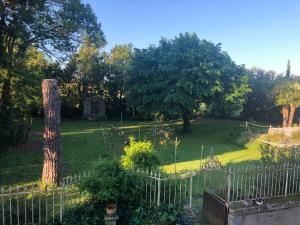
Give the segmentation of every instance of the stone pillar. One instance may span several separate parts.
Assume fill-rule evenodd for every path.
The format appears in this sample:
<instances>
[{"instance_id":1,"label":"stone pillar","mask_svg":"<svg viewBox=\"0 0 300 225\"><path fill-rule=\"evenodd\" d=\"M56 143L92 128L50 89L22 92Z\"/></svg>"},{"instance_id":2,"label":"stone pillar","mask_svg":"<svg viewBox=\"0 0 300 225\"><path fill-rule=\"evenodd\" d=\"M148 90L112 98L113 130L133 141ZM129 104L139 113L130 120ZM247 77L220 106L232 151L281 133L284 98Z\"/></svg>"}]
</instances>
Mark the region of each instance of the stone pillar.
<instances>
[{"instance_id":1,"label":"stone pillar","mask_svg":"<svg viewBox=\"0 0 300 225\"><path fill-rule=\"evenodd\" d=\"M117 214L113 215L105 215L104 219L105 221L105 225L116 225L117 223L117 221L119 218Z\"/></svg>"}]
</instances>

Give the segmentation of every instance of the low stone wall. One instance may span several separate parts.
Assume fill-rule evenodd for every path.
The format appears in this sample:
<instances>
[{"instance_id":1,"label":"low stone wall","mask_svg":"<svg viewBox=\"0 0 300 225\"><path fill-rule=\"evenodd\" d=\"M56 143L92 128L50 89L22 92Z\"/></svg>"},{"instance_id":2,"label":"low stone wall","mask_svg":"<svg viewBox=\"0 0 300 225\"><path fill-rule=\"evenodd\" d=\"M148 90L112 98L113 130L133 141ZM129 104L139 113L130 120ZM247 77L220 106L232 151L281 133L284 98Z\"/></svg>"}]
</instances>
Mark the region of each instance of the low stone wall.
<instances>
[{"instance_id":1,"label":"low stone wall","mask_svg":"<svg viewBox=\"0 0 300 225\"><path fill-rule=\"evenodd\" d=\"M234 207L229 207L228 218L228 225L300 225L300 201L282 200L276 202L270 203L266 202L261 206L255 205L240 207L242 206Z\"/></svg>"},{"instance_id":2,"label":"low stone wall","mask_svg":"<svg viewBox=\"0 0 300 225\"><path fill-rule=\"evenodd\" d=\"M292 136L292 134L296 132L300 132L300 127L288 127L284 128L269 128L268 134L281 134L288 137Z\"/></svg>"}]
</instances>

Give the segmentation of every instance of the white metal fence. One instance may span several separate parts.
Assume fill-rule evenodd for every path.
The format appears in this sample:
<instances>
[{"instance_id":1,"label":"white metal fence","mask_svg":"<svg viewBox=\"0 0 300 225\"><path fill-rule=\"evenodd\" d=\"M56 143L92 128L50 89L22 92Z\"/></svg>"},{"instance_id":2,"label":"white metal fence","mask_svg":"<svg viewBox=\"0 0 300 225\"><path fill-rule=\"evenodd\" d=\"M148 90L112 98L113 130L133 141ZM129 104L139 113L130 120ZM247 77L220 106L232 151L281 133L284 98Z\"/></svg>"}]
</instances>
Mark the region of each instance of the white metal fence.
<instances>
[{"instance_id":1,"label":"white metal fence","mask_svg":"<svg viewBox=\"0 0 300 225\"><path fill-rule=\"evenodd\" d=\"M69 209L81 202L83 198L75 184L84 178L90 176L92 172L84 172L72 176L64 177L60 186L53 189L42 190L40 182L33 183L28 185L2 186L0 190L0 224L3 225L38 224L46 224L52 222L62 222L65 210Z\"/></svg>"},{"instance_id":2,"label":"white metal fence","mask_svg":"<svg viewBox=\"0 0 300 225\"><path fill-rule=\"evenodd\" d=\"M200 169L198 170L190 171L186 173L179 173L170 175L164 174L160 172L144 172L144 192L140 199L150 205L158 205L156 206L165 205L176 205L187 206L191 209L194 204L197 204L198 197L202 196L203 184L203 177Z\"/></svg>"},{"instance_id":3,"label":"white metal fence","mask_svg":"<svg viewBox=\"0 0 300 225\"><path fill-rule=\"evenodd\" d=\"M300 162L289 162L291 163L263 165L256 165L243 168L234 168L230 167L226 169L213 169L205 172L205 188L206 190L215 194L228 202L233 202L247 200L254 200L260 198L266 198L296 195L300 194Z\"/></svg>"}]
</instances>

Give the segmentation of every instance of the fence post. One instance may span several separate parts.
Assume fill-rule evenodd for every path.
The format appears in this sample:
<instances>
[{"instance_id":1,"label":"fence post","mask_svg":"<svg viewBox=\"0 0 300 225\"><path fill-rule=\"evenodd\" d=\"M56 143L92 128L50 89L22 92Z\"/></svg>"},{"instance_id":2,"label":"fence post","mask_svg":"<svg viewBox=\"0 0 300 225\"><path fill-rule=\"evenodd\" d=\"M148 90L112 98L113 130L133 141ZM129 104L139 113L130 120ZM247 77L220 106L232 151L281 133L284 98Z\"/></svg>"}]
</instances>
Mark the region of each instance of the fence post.
<instances>
[{"instance_id":1,"label":"fence post","mask_svg":"<svg viewBox=\"0 0 300 225\"><path fill-rule=\"evenodd\" d=\"M161 175L159 171L158 181L157 192L157 205L160 206L160 199L161 185Z\"/></svg>"},{"instance_id":2,"label":"fence post","mask_svg":"<svg viewBox=\"0 0 300 225\"><path fill-rule=\"evenodd\" d=\"M288 190L288 186L289 172L289 162L287 162L286 166L287 164L286 170L286 174L285 189L285 197L287 197L288 192L287 194Z\"/></svg>"},{"instance_id":3,"label":"fence post","mask_svg":"<svg viewBox=\"0 0 300 225\"><path fill-rule=\"evenodd\" d=\"M190 179L190 183L189 198L189 208L191 211L192 207L192 190L193 180L193 176L191 176Z\"/></svg>"},{"instance_id":4,"label":"fence post","mask_svg":"<svg viewBox=\"0 0 300 225\"><path fill-rule=\"evenodd\" d=\"M4 188L2 185L1 192L1 196L2 194L1 198L2 212L2 219L3 225L5 225L5 218L4 203L4 196L3 198L4 194Z\"/></svg>"},{"instance_id":5,"label":"fence post","mask_svg":"<svg viewBox=\"0 0 300 225\"><path fill-rule=\"evenodd\" d=\"M231 168L229 165L229 168L227 172L227 196L226 198L228 204L230 202L230 198L231 184Z\"/></svg>"}]
</instances>

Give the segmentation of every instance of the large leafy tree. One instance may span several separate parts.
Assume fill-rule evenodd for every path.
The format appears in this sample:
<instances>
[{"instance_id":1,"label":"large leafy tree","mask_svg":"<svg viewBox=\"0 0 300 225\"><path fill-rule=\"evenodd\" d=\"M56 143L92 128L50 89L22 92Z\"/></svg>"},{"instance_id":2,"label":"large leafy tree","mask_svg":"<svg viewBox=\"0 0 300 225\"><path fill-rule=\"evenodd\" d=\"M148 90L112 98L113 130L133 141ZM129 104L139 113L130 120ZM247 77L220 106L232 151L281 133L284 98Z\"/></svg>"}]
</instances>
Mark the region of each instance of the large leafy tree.
<instances>
[{"instance_id":1,"label":"large leafy tree","mask_svg":"<svg viewBox=\"0 0 300 225\"><path fill-rule=\"evenodd\" d=\"M126 102L125 87L125 79L128 74L129 69L133 55L133 48L132 44L124 44L120 45L117 45L112 48L110 52L109 57L107 57L107 63L109 66L109 71L105 79L105 97L108 111L110 116L115 116L115 117L120 115L120 111L123 112L125 111L127 106Z\"/></svg>"},{"instance_id":2,"label":"large leafy tree","mask_svg":"<svg viewBox=\"0 0 300 225\"><path fill-rule=\"evenodd\" d=\"M80 40L82 32L88 33L93 39L105 42L104 36L100 24L98 24L90 6L83 4L78 0L17 0L13 1L0 1L0 67L2 80L0 102L0 109L6 109L11 100L12 86L12 81L16 75L15 66L16 60L24 55L28 47L35 46L50 55L62 58L68 53L76 49Z\"/></svg>"},{"instance_id":3,"label":"large leafy tree","mask_svg":"<svg viewBox=\"0 0 300 225\"><path fill-rule=\"evenodd\" d=\"M192 33L179 34L181 35L170 40L162 38L157 46L151 46L146 49L136 49L133 59L131 72L127 82L128 88L128 96L130 103L136 107L138 111L152 115L158 112L167 115L183 117L183 131L190 131L190 117L193 110L197 108L200 102L208 101L209 97L219 95L220 102L226 101L233 104L239 101L247 90L247 81L243 76L241 68L237 67L226 53L221 50L220 44L216 45L212 43L198 38L196 34Z\"/></svg>"}]
</instances>

